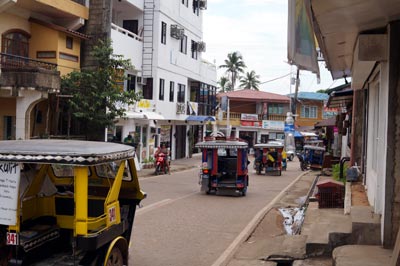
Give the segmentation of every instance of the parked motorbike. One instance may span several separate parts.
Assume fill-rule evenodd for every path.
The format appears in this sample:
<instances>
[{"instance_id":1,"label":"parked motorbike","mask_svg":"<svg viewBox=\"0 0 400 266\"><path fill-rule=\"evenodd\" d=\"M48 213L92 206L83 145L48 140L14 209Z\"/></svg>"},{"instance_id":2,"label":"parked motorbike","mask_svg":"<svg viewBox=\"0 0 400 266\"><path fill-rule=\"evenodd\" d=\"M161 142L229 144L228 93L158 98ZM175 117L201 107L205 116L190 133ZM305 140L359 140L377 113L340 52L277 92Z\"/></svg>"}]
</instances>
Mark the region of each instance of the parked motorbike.
<instances>
[{"instance_id":1,"label":"parked motorbike","mask_svg":"<svg viewBox=\"0 0 400 266\"><path fill-rule=\"evenodd\" d=\"M162 174L166 174L168 173L168 169L166 165L166 154L161 152L156 157L155 174L158 175Z\"/></svg>"}]
</instances>

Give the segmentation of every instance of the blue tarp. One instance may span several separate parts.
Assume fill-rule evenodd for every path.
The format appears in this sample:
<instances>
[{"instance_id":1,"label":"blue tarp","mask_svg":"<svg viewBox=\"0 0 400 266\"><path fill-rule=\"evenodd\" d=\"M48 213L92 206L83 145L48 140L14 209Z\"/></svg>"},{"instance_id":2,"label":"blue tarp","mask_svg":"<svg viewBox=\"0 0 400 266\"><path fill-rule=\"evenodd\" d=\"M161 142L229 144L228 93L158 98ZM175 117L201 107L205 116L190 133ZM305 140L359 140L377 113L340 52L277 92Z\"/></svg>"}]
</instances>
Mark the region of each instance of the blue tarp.
<instances>
[{"instance_id":1,"label":"blue tarp","mask_svg":"<svg viewBox=\"0 0 400 266\"><path fill-rule=\"evenodd\" d=\"M294 133L294 137L303 137L303 136L299 131L295 131Z\"/></svg>"},{"instance_id":2,"label":"blue tarp","mask_svg":"<svg viewBox=\"0 0 400 266\"><path fill-rule=\"evenodd\" d=\"M185 121L201 122L208 121L215 121L215 117L211 116L201 116L191 115L187 117Z\"/></svg>"}]
</instances>

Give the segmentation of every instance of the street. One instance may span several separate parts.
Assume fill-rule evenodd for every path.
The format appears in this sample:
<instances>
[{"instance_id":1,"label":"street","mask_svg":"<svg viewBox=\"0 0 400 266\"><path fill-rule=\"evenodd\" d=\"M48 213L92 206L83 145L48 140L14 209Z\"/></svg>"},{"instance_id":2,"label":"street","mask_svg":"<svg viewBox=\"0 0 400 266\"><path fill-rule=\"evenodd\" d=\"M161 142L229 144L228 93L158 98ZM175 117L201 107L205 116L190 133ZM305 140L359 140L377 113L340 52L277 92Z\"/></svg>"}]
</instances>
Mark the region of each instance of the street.
<instances>
[{"instance_id":1,"label":"street","mask_svg":"<svg viewBox=\"0 0 400 266\"><path fill-rule=\"evenodd\" d=\"M208 266L217 264L220 257L246 227L252 219L301 173L298 162L288 162L288 170L282 172L282 176L256 175L250 163L249 168L249 184L247 197L239 197L227 195L206 195L199 191L198 178L199 168L166 175L142 178L140 180L142 189L147 192L147 198L143 202L143 207L137 210L134 224L134 228L130 250L130 265L153 266L164 265L176 266L185 265Z\"/></svg>"}]
</instances>

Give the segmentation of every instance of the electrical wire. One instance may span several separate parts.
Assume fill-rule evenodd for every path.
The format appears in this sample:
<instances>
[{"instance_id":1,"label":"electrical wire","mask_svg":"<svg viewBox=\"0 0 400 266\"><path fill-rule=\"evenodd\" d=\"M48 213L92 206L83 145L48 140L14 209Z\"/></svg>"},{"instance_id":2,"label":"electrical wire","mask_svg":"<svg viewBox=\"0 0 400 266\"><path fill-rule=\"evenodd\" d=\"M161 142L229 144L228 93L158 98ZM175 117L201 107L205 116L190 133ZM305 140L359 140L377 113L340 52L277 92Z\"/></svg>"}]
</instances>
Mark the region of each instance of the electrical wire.
<instances>
[{"instance_id":1,"label":"electrical wire","mask_svg":"<svg viewBox=\"0 0 400 266\"><path fill-rule=\"evenodd\" d=\"M267 83L280 79L288 76L292 74L292 72L291 72L287 74L273 79L265 81L266 82L262 82L259 84L263 84Z\"/></svg>"}]
</instances>

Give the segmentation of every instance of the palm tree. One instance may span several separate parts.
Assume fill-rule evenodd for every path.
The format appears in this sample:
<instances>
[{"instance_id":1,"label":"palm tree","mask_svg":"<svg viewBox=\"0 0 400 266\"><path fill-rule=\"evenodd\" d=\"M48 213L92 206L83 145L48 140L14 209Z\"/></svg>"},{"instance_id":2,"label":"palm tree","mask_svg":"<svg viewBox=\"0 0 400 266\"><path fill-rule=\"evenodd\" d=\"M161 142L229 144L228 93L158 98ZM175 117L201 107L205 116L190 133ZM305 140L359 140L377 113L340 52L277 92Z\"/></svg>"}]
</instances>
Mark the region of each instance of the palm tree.
<instances>
[{"instance_id":1,"label":"palm tree","mask_svg":"<svg viewBox=\"0 0 400 266\"><path fill-rule=\"evenodd\" d=\"M259 90L260 80L259 81L260 76L258 75L256 75L255 71L252 70L251 72L248 72L244 75L246 76L241 77L240 82L240 86L244 88L245 89L253 89L258 91Z\"/></svg>"},{"instance_id":2,"label":"palm tree","mask_svg":"<svg viewBox=\"0 0 400 266\"><path fill-rule=\"evenodd\" d=\"M224 68L228 69L226 71L227 73L230 77L230 79L232 90L234 90L237 78L238 78L239 73L243 73L246 66L244 62L243 61L242 54L241 56L239 52L233 52L228 54L228 58L224 60L225 64L219 66L219 68Z\"/></svg>"},{"instance_id":3,"label":"palm tree","mask_svg":"<svg viewBox=\"0 0 400 266\"><path fill-rule=\"evenodd\" d=\"M218 82L218 83L220 90L219 92L224 92L231 91L232 89L232 87L228 78L229 77L222 76L224 77L221 77L219 81Z\"/></svg>"}]
</instances>

